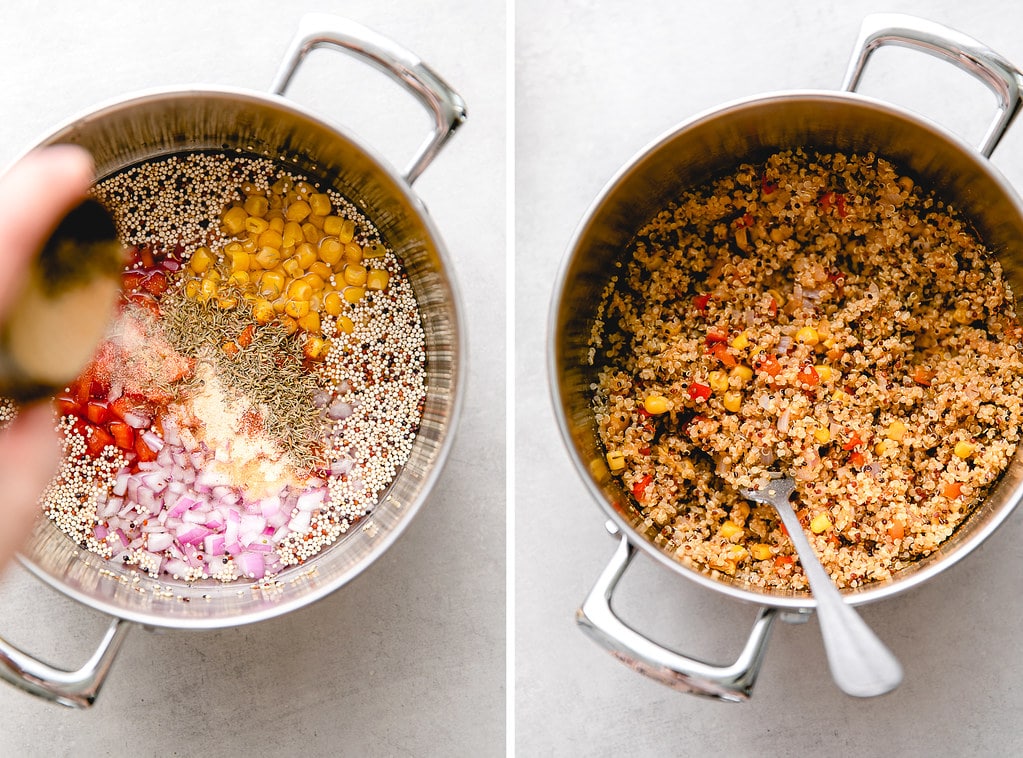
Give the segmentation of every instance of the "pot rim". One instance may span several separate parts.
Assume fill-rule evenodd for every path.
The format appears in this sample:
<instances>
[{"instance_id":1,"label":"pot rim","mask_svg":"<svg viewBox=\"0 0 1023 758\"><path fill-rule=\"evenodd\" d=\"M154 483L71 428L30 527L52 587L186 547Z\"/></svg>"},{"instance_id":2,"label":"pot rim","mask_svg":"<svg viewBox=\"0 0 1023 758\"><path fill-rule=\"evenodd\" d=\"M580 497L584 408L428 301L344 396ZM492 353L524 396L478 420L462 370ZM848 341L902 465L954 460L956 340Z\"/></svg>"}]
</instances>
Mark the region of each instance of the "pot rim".
<instances>
[{"instance_id":1,"label":"pot rim","mask_svg":"<svg viewBox=\"0 0 1023 758\"><path fill-rule=\"evenodd\" d=\"M203 97L226 97L289 111L350 142L393 184L396 192L402 195L429 235L443 270L451 273L446 279L450 293L451 318L458 360L451 378L449 414L446 419L446 431L438 446L433 464L423 478L419 492L414 501L402 504L403 515L358 563L336 577L290 600L268 603L259 609L229 617L213 616L178 618L126 609L100 598L93 597L64 584L61 578L45 571L21 551L16 558L29 572L66 596L100 612L148 627L203 630L237 627L280 616L323 599L354 579L373 564L406 530L433 491L452 449L464 402L468 353L463 302L447 247L425 205L403 176L373 148L341 125L326 120L285 96L237 87L190 84L139 90L102 101L69 117L45 133L17 155L15 162L34 149L60 142L60 138L81 123L103 118L110 113L153 101ZM257 588L260 582L223 585L234 589ZM289 571L278 574L287 581ZM45 523L40 517L37 528Z\"/></svg>"},{"instance_id":2,"label":"pot rim","mask_svg":"<svg viewBox=\"0 0 1023 758\"><path fill-rule=\"evenodd\" d=\"M745 602L786 610L816 609L816 599L810 594L771 594L717 580L672 558L636 530L608 501L576 449L561 401L563 390L558 364L559 352L558 313L565 295L569 271L588 228L636 167L691 129L737 110L756 107L784 100L799 100L836 102L878 110L890 117L908 121L917 127L931 132L962 153L987 175L1023 214L1023 203L1015 189L988 158L984 157L977 148L927 117L883 100L849 91L816 89L787 89L738 98L701 111L664 131L644 146L614 173L589 204L574 231L555 278L547 325L547 364L549 396L564 445L587 491L622 535L633 545L664 567L706 588ZM949 554L921 569L911 571L904 577L870 584L842 595L850 605L859 605L889 598L925 582L963 559L990 536L1009 516L1023 496L1023 484L1016 483L1016 493L1007 506L994 513Z\"/></svg>"}]
</instances>

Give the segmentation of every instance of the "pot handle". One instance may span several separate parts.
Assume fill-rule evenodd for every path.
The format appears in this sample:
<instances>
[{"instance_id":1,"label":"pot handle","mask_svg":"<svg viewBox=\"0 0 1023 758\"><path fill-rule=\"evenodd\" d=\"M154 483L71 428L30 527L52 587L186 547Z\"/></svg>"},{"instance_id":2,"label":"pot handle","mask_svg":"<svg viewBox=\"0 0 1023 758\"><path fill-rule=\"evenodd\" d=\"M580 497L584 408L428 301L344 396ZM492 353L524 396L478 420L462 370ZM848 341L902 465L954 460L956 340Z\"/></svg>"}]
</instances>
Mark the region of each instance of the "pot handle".
<instances>
[{"instance_id":1,"label":"pot handle","mask_svg":"<svg viewBox=\"0 0 1023 758\"><path fill-rule=\"evenodd\" d=\"M777 616L777 609L761 607L745 646L733 664L722 666L709 664L673 651L654 642L624 623L613 611L611 601L616 585L636 554L636 550L625 536L620 536L620 542L611 560L576 614L576 621L585 633L629 667L679 691L706 696L724 701L739 702L749 699L761 666L772 627ZM609 522L608 528L616 533L617 529Z\"/></svg>"},{"instance_id":2,"label":"pot handle","mask_svg":"<svg viewBox=\"0 0 1023 758\"><path fill-rule=\"evenodd\" d=\"M351 20L327 14L311 13L302 17L295 35L271 86L271 92L282 96L304 57L314 49L321 47L335 47L361 57L408 89L430 112L434 120L434 129L405 170L404 179L411 185L432 161L453 133L466 119L465 102L443 79L411 52L389 39Z\"/></svg>"},{"instance_id":3,"label":"pot handle","mask_svg":"<svg viewBox=\"0 0 1023 758\"><path fill-rule=\"evenodd\" d=\"M989 157L1023 105L1023 73L1007 60L972 37L934 22L903 14L873 14L865 18L842 85L842 90L854 92L870 54L883 45L892 44L918 50L948 61L986 84L995 94L998 104L998 113L981 142L979 149L984 156Z\"/></svg>"},{"instance_id":4,"label":"pot handle","mask_svg":"<svg viewBox=\"0 0 1023 758\"><path fill-rule=\"evenodd\" d=\"M130 626L128 622L116 617L111 623L95 652L85 664L75 671L67 671L53 667L36 659L0 638L0 678L29 693L62 705L78 709L86 709L93 705Z\"/></svg>"}]
</instances>

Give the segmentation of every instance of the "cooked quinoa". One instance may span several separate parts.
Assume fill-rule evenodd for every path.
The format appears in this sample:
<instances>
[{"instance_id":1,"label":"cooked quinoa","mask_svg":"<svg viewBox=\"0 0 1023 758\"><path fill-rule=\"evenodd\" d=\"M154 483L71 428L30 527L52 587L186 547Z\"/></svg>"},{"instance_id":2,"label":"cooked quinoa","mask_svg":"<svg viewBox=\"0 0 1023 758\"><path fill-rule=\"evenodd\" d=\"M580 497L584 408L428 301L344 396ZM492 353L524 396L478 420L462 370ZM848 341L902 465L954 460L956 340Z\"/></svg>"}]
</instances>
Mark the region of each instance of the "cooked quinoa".
<instances>
[{"instance_id":1,"label":"cooked quinoa","mask_svg":"<svg viewBox=\"0 0 1023 758\"><path fill-rule=\"evenodd\" d=\"M1007 466L1019 441L1023 391L1021 329L1002 270L965 219L886 160L873 155L813 154L784 151L676 199L637 233L619 274L609 284L591 352L599 371L595 391L596 418L610 469L632 495L661 548L694 568L751 586L783 590L806 590L807 581L774 509L742 499L736 488L758 486L770 470L788 473L797 481L796 509L820 560L839 586L849 588L886 579L936 549L964 520Z\"/></svg>"}]
</instances>

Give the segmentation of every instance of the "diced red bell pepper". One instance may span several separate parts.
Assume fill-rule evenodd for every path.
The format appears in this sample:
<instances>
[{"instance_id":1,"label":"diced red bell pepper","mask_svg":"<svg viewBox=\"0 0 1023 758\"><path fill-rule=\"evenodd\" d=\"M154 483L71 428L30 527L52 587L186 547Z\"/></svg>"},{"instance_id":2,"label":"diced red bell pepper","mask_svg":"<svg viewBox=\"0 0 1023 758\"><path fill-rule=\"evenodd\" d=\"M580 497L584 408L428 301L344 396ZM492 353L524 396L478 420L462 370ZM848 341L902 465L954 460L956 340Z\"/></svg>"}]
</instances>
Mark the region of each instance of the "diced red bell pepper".
<instances>
[{"instance_id":1,"label":"diced red bell pepper","mask_svg":"<svg viewBox=\"0 0 1023 758\"><path fill-rule=\"evenodd\" d=\"M705 345L710 346L722 343L726 343L728 338L727 333L725 333L714 331L709 331L705 337Z\"/></svg>"},{"instance_id":2,"label":"diced red bell pepper","mask_svg":"<svg viewBox=\"0 0 1023 758\"><path fill-rule=\"evenodd\" d=\"M110 416L108 405L105 401L92 399L88 402L85 409L85 416L87 420L96 425L100 425L104 424L109 420Z\"/></svg>"},{"instance_id":3,"label":"diced red bell pepper","mask_svg":"<svg viewBox=\"0 0 1023 758\"><path fill-rule=\"evenodd\" d=\"M723 342L719 342L712 345L709 352L722 363L725 367L730 369L735 367L738 363L735 357L729 351L727 346Z\"/></svg>"},{"instance_id":4,"label":"diced red bell pepper","mask_svg":"<svg viewBox=\"0 0 1023 758\"><path fill-rule=\"evenodd\" d=\"M97 426L87 425L85 434L87 451L94 457L99 456L106 447L114 444L114 439L112 435L104 429Z\"/></svg>"},{"instance_id":5,"label":"diced red bell pepper","mask_svg":"<svg viewBox=\"0 0 1023 758\"><path fill-rule=\"evenodd\" d=\"M807 387L814 387L819 384L820 378L814 367L807 363L806 365L802 366L797 375L797 380L803 385Z\"/></svg>"},{"instance_id":6,"label":"diced red bell pepper","mask_svg":"<svg viewBox=\"0 0 1023 758\"><path fill-rule=\"evenodd\" d=\"M776 184L768 179L768 178L765 172L761 177L761 187L763 194L768 195L772 194L777 188Z\"/></svg>"},{"instance_id":7,"label":"diced red bell pepper","mask_svg":"<svg viewBox=\"0 0 1023 758\"><path fill-rule=\"evenodd\" d=\"M855 451L850 454L849 459L849 463L853 466L859 468L863 466L865 462L865 458L863 454L859 451Z\"/></svg>"},{"instance_id":8,"label":"diced red bell pepper","mask_svg":"<svg viewBox=\"0 0 1023 758\"><path fill-rule=\"evenodd\" d=\"M127 300L131 303L147 310L156 317L160 317L161 313L159 305L155 299L150 295L142 293L136 293L128 296Z\"/></svg>"},{"instance_id":9,"label":"diced red bell pepper","mask_svg":"<svg viewBox=\"0 0 1023 758\"><path fill-rule=\"evenodd\" d=\"M135 438L134 448L140 462L148 462L155 461L157 457L157 453L153 451L146 445L144 440L141 435L140 435Z\"/></svg>"},{"instance_id":10,"label":"diced red bell pepper","mask_svg":"<svg viewBox=\"0 0 1023 758\"><path fill-rule=\"evenodd\" d=\"M639 500L643 497L645 491L653 479L650 474L644 476L636 482L633 485L631 489L633 497Z\"/></svg>"},{"instance_id":11,"label":"diced red bell pepper","mask_svg":"<svg viewBox=\"0 0 1023 758\"><path fill-rule=\"evenodd\" d=\"M764 353L759 356L755 362L755 367L757 371L763 372L772 377L777 376L781 370L781 366L777 359L773 354L768 353Z\"/></svg>"},{"instance_id":12,"label":"diced red bell pepper","mask_svg":"<svg viewBox=\"0 0 1023 758\"><path fill-rule=\"evenodd\" d=\"M80 408L74 397L64 396L59 396L54 399L54 405L57 412L60 416L73 415L78 417Z\"/></svg>"},{"instance_id":13,"label":"diced red bell pepper","mask_svg":"<svg viewBox=\"0 0 1023 758\"><path fill-rule=\"evenodd\" d=\"M125 292L132 292L138 289L145 278L145 272L138 270L131 270L122 274L122 287Z\"/></svg>"},{"instance_id":14,"label":"diced red bell pepper","mask_svg":"<svg viewBox=\"0 0 1023 758\"><path fill-rule=\"evenodd\" d=\"M168 285L166 277L161 272L155 272L146 277L142 282L142 288L151 295L158 296L165 292Z\"/></svg>"},{"instance_id":15,"label":"diced red bell pepper","mask_svg":"<svg viewBox=\"0 0 1023 758\"><path fill-rule=\"evenodd\" d=\"M842 446L842 449L846 451L850 451L864 444L863 441L855 431Z\"/></svg>"},{"instance_id":16,"label":"diced red bell pepper","mask_svg":"<svg viewBox=\"0 0 1023 758\"><path fill-rule=\"evenodd\" d=\"M122 450L129 451L134 448L135 440L135 436L133 428L122 421L111 421L107 428L113 438L115 444Z\"/></svg>"},{"instance_id":17,"label":"diced red bell pepper","mask_svg":"<svg viewBox=\"0 0 1023 758\"><path fill-rule=\"evenodd\" d=\"M707 400L711 397L712 391L710 386L702 384L698 382L692 382L688 388L688 393L691 399L695 401L699 399Z\"/></svg>"},{"instance_id":18,"label":"diced red bell pepper","mask_svg":"<svg viewBox=\"0 0 1023 758\"><path fill-rule=\"evenodd\" d=\"M697 296L693 298L694 307L702 314L706 312L711 296L708 292Z\"/></svg>"},{"instance_id":19,"label":"diced red bell pepper","mask_svg":"<svg viewBox=\"0 0 1023 758\"><path fill-rule=\"evenodd\" d=\"M780 555L775 557L774 562L775 567L780 567L793 564L794 562L794 557L790 555Z\"/></svg>"},{"instance_id":20,"label":"diced red bell pepper","mask_svg":"<svg viewBox=\"0 0 1023 758\"><path fill-rule=\"evenodd\" d=\"M914 366L911 377L914 382L923 386L930 386L935 374L935 372L922 366Z\"/></svg>"}]
</instances>

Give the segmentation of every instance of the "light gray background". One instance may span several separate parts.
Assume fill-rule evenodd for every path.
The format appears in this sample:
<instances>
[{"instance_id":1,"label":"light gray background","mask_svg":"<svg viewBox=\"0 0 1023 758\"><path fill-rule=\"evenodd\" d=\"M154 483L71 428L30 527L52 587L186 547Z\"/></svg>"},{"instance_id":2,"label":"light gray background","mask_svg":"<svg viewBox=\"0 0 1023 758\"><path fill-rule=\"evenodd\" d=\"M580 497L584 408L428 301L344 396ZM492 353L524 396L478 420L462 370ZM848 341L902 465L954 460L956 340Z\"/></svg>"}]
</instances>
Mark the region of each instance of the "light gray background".
<instances>
[{"instance_id":1,"label":"light gray background","mask_svg":"<svg viewBox=\"0 0 1023 758\"><path fill-rule=\"evenodd\" d=\"M585 493L553 423L545 377L545 328L551 284L575 227L607 180L658 134L703 110L739 97L788 88L838 88L863 14L880 11L908 11L959 27L1023 66L1023 5L1007 2L820 2L618 3L577 0L520 0L517 4L516 84L516 520L517 752L524 756L806 756L1008 756L1021 751L1023 584L1023 513L1016 513L990 541L953 570L901 598L863 608L863 615L902 660L907 677L899 690L881 699L858 702L837 692L829 677L815 620L801 626L777 625L753 699L744 705L720 704L671 691L622 666L574 628L573 614L615 548L599 508ZM641 555L620 585L618 607L627 620L662 642L710 660L732 661L748 632L756 610L695 586ZM876 56L862 90L924 111L973 139L983 133L994 104L988 90L946 64L901 50L885 49ZM994 162L1017 187L1023 187L1023 127L1017 127L995 154Z\"/></svg>"},{"instance_id":2,"label":"light gray background","mask_svg":"<svg viewBox=\"0 0 1023 758\"><path fill-rule=\"evenodd\" d=\"M505 742L505 504L504 454L505 143L505 11L503 3L444 0L180 2L6 2L0 10L0 77L4 82L0 123L0 164L6 164L57 123L108 99L145 88L200 83L266 90L303 12L314 10L344 14L402 43L422 57L465 97L470 120L416 184L446 242L462 288L473 357L467 370L468 392L457 441L439 484L405 535L359 578L322 602L270 622L215 632L131 633L92 712L71 712L0 685L0 758L27 756L503 755ZM288 94L325 117L355 129L363 140L402 168L429 128L429 120L414 101L382 75L331 51L316 51ZM73 667L84 661L108 623L104 617L51 591L17 566L0 577L0 635L57 663Z\"/></svg>"}]
</instances>

